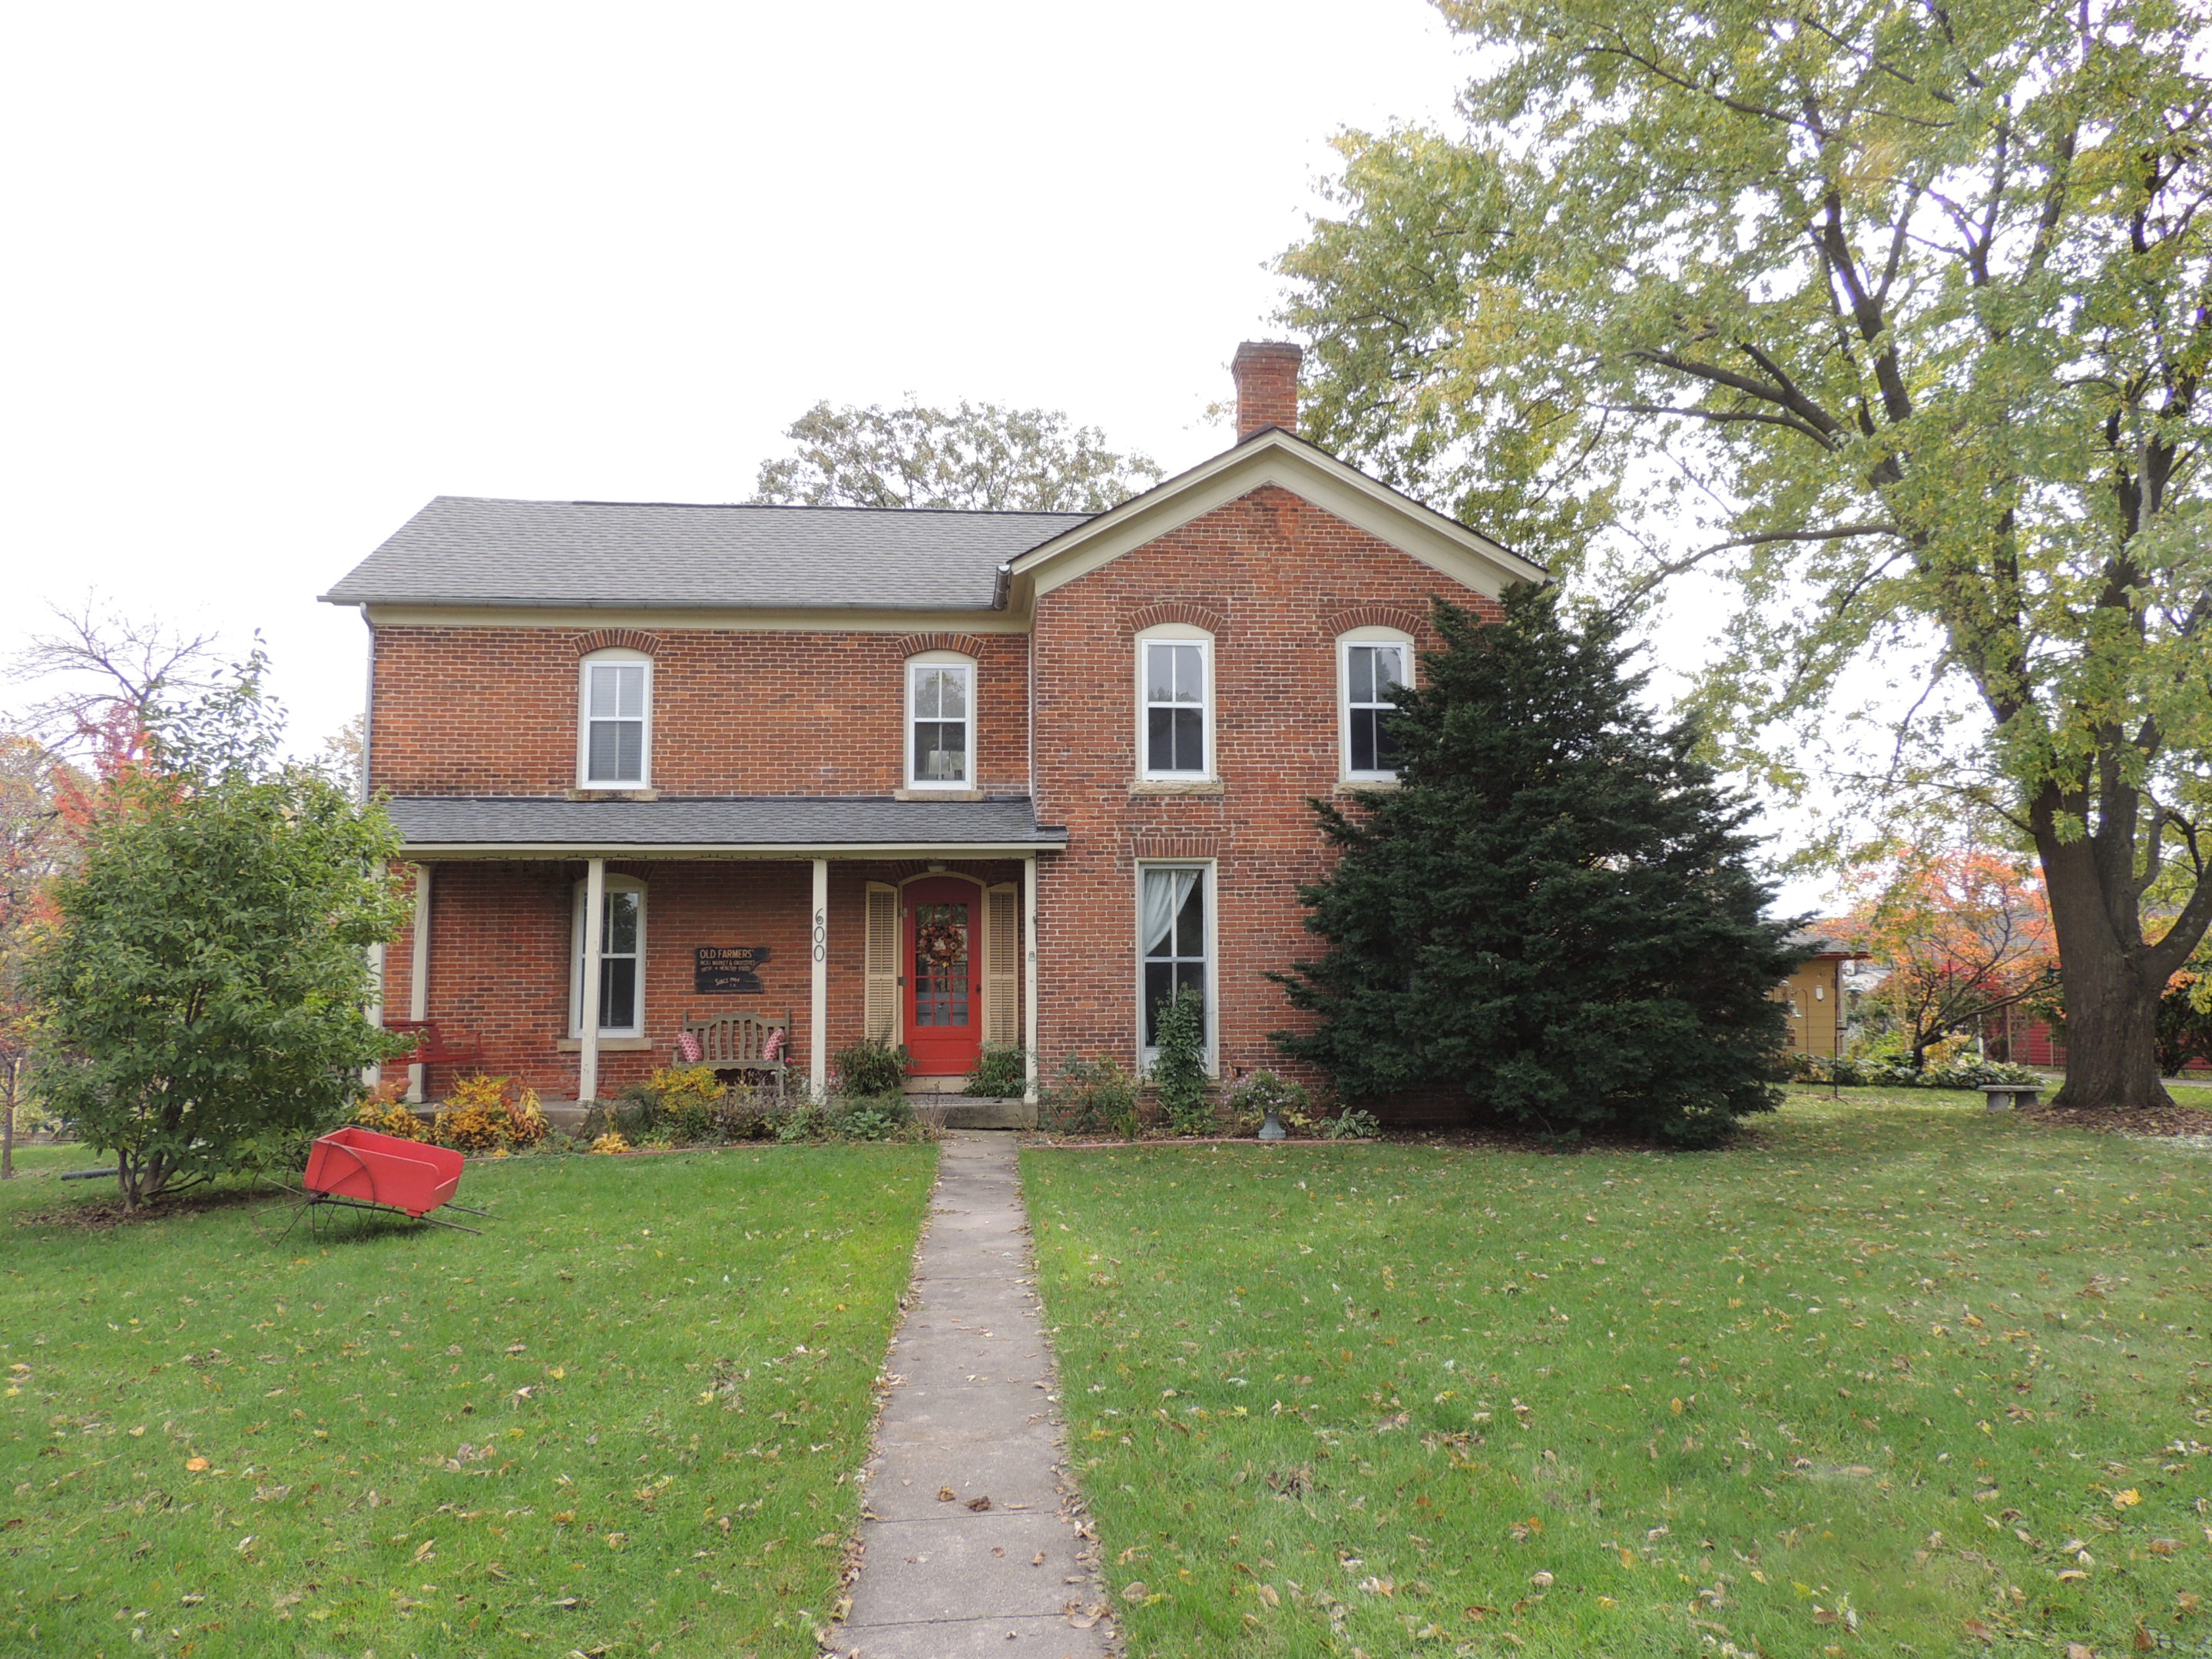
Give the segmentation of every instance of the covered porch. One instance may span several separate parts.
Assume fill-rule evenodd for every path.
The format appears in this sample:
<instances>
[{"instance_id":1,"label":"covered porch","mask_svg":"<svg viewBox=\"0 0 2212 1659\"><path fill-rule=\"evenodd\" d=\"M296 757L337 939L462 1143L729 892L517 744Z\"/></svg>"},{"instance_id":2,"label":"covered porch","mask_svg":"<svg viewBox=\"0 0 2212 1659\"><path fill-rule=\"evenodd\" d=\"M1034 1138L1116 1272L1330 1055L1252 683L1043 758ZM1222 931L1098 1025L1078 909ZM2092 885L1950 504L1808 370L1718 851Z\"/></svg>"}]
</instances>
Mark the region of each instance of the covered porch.
<instances>
[{"instance_id":1,"label":"covered porch","mask_svg":"<svg viewBox=\"0 0 2212 1659\"><path fill-rule=\"evenodd\" d=\"M520 1077L550 1103L600 1100L676 1060L685 1023L732 1013L784 1021L789 1082L823 1093L836 1052L867 1038L908 1047L915 1087L957 1089L984 1046L1020 1046L1030 1057L1024 1095L1036 1100L1038 857L1066 846L1065 832L1036 824L1027 799L949 801L781 797L676 800L416 797L389 803L416 874L412 922L384 959L384 1014L434 1024L442 1043L407 1069L410 1099L434 1099L466 1070Z\"/></svg>"}]
</instances>

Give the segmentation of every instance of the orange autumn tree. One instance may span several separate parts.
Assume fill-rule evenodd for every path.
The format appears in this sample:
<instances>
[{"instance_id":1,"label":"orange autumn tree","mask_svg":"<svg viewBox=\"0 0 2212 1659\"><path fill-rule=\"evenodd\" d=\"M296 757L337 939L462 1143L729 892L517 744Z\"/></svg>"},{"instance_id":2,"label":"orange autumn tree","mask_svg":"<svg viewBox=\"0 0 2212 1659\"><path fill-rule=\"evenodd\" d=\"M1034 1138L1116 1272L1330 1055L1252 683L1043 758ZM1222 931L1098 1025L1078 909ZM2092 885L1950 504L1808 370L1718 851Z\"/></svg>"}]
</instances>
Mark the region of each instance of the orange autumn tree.
<instances>
[{"instance_id":1,"label":"orange autumn tree","mask_svg":"<svg viewBox=\"0 0 2212 1659\"><path fill-rule=\"evenodd\" d=\"M2024 858L1979 850L1923 852L1915 849L1886 855L1862 867L1852 925L1858 941L1888 974L1876 995L1890 1012L1916 1071L1923 1068L1929 1048L1950 1034L1971 1029L1976 1020L2048 990L2057 975L2056 942L2044 888Z\"/></svg>"}]
</instances>

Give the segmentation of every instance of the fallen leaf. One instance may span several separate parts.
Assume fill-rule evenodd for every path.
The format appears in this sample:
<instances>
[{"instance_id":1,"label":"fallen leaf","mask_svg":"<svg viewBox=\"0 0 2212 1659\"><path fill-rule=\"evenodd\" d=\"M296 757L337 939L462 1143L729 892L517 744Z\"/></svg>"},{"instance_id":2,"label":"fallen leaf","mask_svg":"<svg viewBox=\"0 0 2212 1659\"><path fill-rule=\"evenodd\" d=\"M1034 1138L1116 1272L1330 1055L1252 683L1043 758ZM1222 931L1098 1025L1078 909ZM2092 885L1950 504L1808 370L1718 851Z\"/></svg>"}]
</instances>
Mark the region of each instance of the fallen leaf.
<instances>
[{"instance_id":1,"label":"fallen leaf","mask_svg":"<svg viewBox=\"0 0 2212 1659\"><path fill-rule=\"evenodd\" d=\"M426 1539L414 1553L413 1559L415 1562L420 1563L428 1561L434 1558L435 1539Z\"/></svg>"},{"instance_id":2,"label":"fallen leaf","mask_svg":"<svg viewBox=\"0 0 2212 1659\"><path fill-rule=\"evenodd\" d=\"M1991 1627L1979 1620L1970 1618L1963 1620L1964 1627L1967 1634L1985 1643L1992 1643L1995 1638L1995 1633Z\"/></svg>"},{"instance_id":3,"label":"fallen leaf","mask_svg":"<svg viewBox=\"0 0 2212 1659\"><path fill-rule=\"evenodd\" d=\"M2139 1504L2142 1499L2140 1492L2135 1489L2127 1489L2112 1495L2112 1506L2117 1510L2124 1510Z\"/></svg>"},{"instance_id":4,"label":"fallen leaf","mask_svg":"<svg viewBox=\"0 0 2212 1659\"><path fill-rule=\"evenodd\" d=\"M951 1488L941 1486L937 1495L938 1502L951 1502L956 1500L957 1495Z\"/></svg>"},{"instance_id":5,"label":"fallen leaf","mask_svg":"<svg viewBox=\"0 0 2212 1659\"><path fill-rule=\"evenodd\" d=\"M1034 1566L1042 1565L1046 1560L1046 1553L1040 1550L1035 1554L1030 1564Z\"/></svg>"},{"instance_id":6,"label":"fallen leaf","mask_svg":"<svg viewBox=\"0 0 2212 1659\"><path fill-rule=\"evenodd\" d=\"M2148 1546L2152 1553L2161 1556L2169 1556L2177 1553L2181 1547L2179 1540L2161 1537L2150 1540Z\"/></svg>"},{"instance_id":7,"label":"fallen leaf","mask_svg":"<svg viewBox=\"0 0 2212 1659\"><path fill-rule=\"evenodd\" d=\"M2094 1659L2094 1650L2087 1644L2077 1643L2069 1643L2066 1650L2066 1659Z\"/></svg>"},{"instance_id":8,"label":"fallen leaf","mask_svg":"<svg viewBox=\"0 0 2212 1659\"><path fill-rule=\"evenodd\" d=\"M967 1502L965 1507L972 1511L979 1513L988 1511L992 1508L992 1499L987 1495Z\"/></svg>"},{"instance_id":9,"label":"fallen leaf","mask_svg":"<svg viewBox=\"0 0 2212 1659\"><path fill-rule=\"evenodd\" d=\"M193 1457L186 1461L185 1468L190 1471L201 1472L207 1470L210 1467L209 1459L204 1457Z\"/></svg>"},{"instance_id":10,"label":"fallen leaf","mask_svg":"<svg viewBox=\"0 0 2212 1659\"><path fill-rule=\"evenodd\" d=\"M1123 1599L1132 1602L1141 1602L1149 1593L1148 1586L1141 1579L1127 1583L1121 1593Z\"/></svg>"}]
</instances>

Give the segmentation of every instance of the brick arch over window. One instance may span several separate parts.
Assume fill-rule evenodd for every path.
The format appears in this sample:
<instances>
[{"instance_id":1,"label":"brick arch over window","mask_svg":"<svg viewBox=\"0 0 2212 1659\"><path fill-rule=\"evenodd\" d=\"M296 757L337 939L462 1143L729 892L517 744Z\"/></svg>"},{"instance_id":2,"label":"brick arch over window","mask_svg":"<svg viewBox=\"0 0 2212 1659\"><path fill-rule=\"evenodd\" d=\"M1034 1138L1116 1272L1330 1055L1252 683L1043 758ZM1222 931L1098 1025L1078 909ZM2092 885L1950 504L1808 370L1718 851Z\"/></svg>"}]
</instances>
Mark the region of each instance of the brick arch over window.
<instances>
[{"instance_id":1,"label":"brick arch over window","mask_svg":"<svg viewBox=\"0 0 2212 1659\"><path fill-rule=\"evenodd\" d=\"M983 639L972 635L952 633L910 634L901 637L895 644L901 657L910 657L929 651L947 651L980 659L986 654L987 646Z\"/></svg>"},{"instance_id":2,"label":"brick arch over window","mask_svg":"<svg viewBox=\"0 0 2212 1659\"><path fill-rule=\"evenodd\" d=\"M1370 627L1395 629L1418 638L1428 637L1432 631L1428 617L1408 607L1386 604L1370 603L1342 606L1322 617L1322 637L1332 641L1355 629Z\"/></svg>"},{"instance_id":3,"label":"brick arch over window","mask_svg":"<svg viewBox=\"0 0 2212 1659\"><path fill-rule=\"evenodd\" d=\"M664 641L659 635L637 629L609 628L594 630L573 636L572 641L580 658L601 650L618 648L632 650L655 658L664 650Z\"/></svg>"},{"instance_id":4,"label":"brick arch over window","mask_svg":"<svg viewBox=\"0 0 2212 1659\"><path fill-rule=\"evenodd\" d=\"M1131 856L1139 860L1212 858L1218 855L1220 837L1217 833L1183 831L1138 831L1130 835Z\"/></svg>"},{"instance_id":5,"label":"brick arch over window","mask_svg":"<svg viewBox=\"0 0 2212 1659\"><path fill-rule=\"evenodd\" d=\"M1183 601L1163 601L1139 608L1127 619L1131 635L1163 624L1181 624L1198 628L1220 639L1229 631L1227 619L1220 613L1201 605Z\"/></svg>"}]
</instances>

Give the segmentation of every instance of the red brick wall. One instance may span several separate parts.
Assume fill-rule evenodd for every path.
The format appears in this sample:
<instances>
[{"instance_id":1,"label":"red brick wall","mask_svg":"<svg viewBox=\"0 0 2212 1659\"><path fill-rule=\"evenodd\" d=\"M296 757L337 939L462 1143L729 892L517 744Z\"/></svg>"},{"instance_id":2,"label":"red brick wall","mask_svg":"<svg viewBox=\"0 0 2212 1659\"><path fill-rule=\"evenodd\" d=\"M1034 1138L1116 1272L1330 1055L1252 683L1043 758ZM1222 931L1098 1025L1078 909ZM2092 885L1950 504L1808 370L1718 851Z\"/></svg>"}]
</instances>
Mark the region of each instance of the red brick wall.
<instances>
[{"instance_id":1,"label":"red brick wall","mask_svg":"<svg viewBox=\"0 0 2212 1659\"><path fill-rule=\"evenodd\" d=\"M1306 798L1330 795L1340 776L1335 637L1348 628L1389 622L1407 628L1421 647L1436 643L1427 618L1432 593L1494 616L1498 607L1431 568L1276 486L1266 486L1042 597L1035 630L1039 818L1068 827L1070 849L1042 861L1039 917L1041 1055L1048 1073L1070 1056L1108 1054L1127 1065L1136 1061L1136 862L1140 857L1216 859L1217 1042L1224 1079L1262 1066L1293 1073L1265 1034L1297 1024L1279 988L1264 976L1319 946L1304 929L1296 888L1322 872L1326 852ZM1137 794L1134 634L1144 626L1186 618L1215 629L1215 769L1226 787L1218 798Z\"/></svg>"},{"instance_id":2,"label":"red brick wall","mask_svg":"<svg viewBox=\"0 0 2212 1659\"><path fill-rule=\"evenodd\" d=\"M904 659L921 648L961 649L978 659L977 786L990 793L1027 793L1026 636L672 630L605 637L554 629L385 626L377 629L371 774L375 788L394 794L545 794L576 786L580 654L605 643L646 648L654 656L652 786L665 794L886 794L903 785Z\"/></svg>"},{"instance_id":3,"label":"red brick wall","mask_svg":"<svg viewBox=\"0 0 2212 1659\"><path fill-rule=\"evenodd\" d=\"M675 1036L684 1018L726 1012L792 1015L791 1066L802 1079L810 1065L810 866L804 862L732 860L609 863L608 874L637 877L647 884L644 1033L656 1046L648 1053L602 1051L599 1093L607 1097L672 1059ZM574 887L585 873L581 862L453 862L438 865L433 875L428 1012L451 1038L481 1037L485 1051L483 1071L521 1077L550 1099L575 1098L580 1057L557 1047L568 1033ZM862 1035L866 993L862 947L866 883L897 884L928 868L915 862L833 863L830 884L828 1049L833 1054ZM694 990L694 950L702 945L768 945L761 994L703 995ZM403 1018L410 1006L411 931L387 946L385 1010ZM990 884L1020 881L1018 861L948 862L946 871ZM434 1066L425 1083L430 1098L442 1094L463 1068Z\"/></svg>"}]
</instances>

